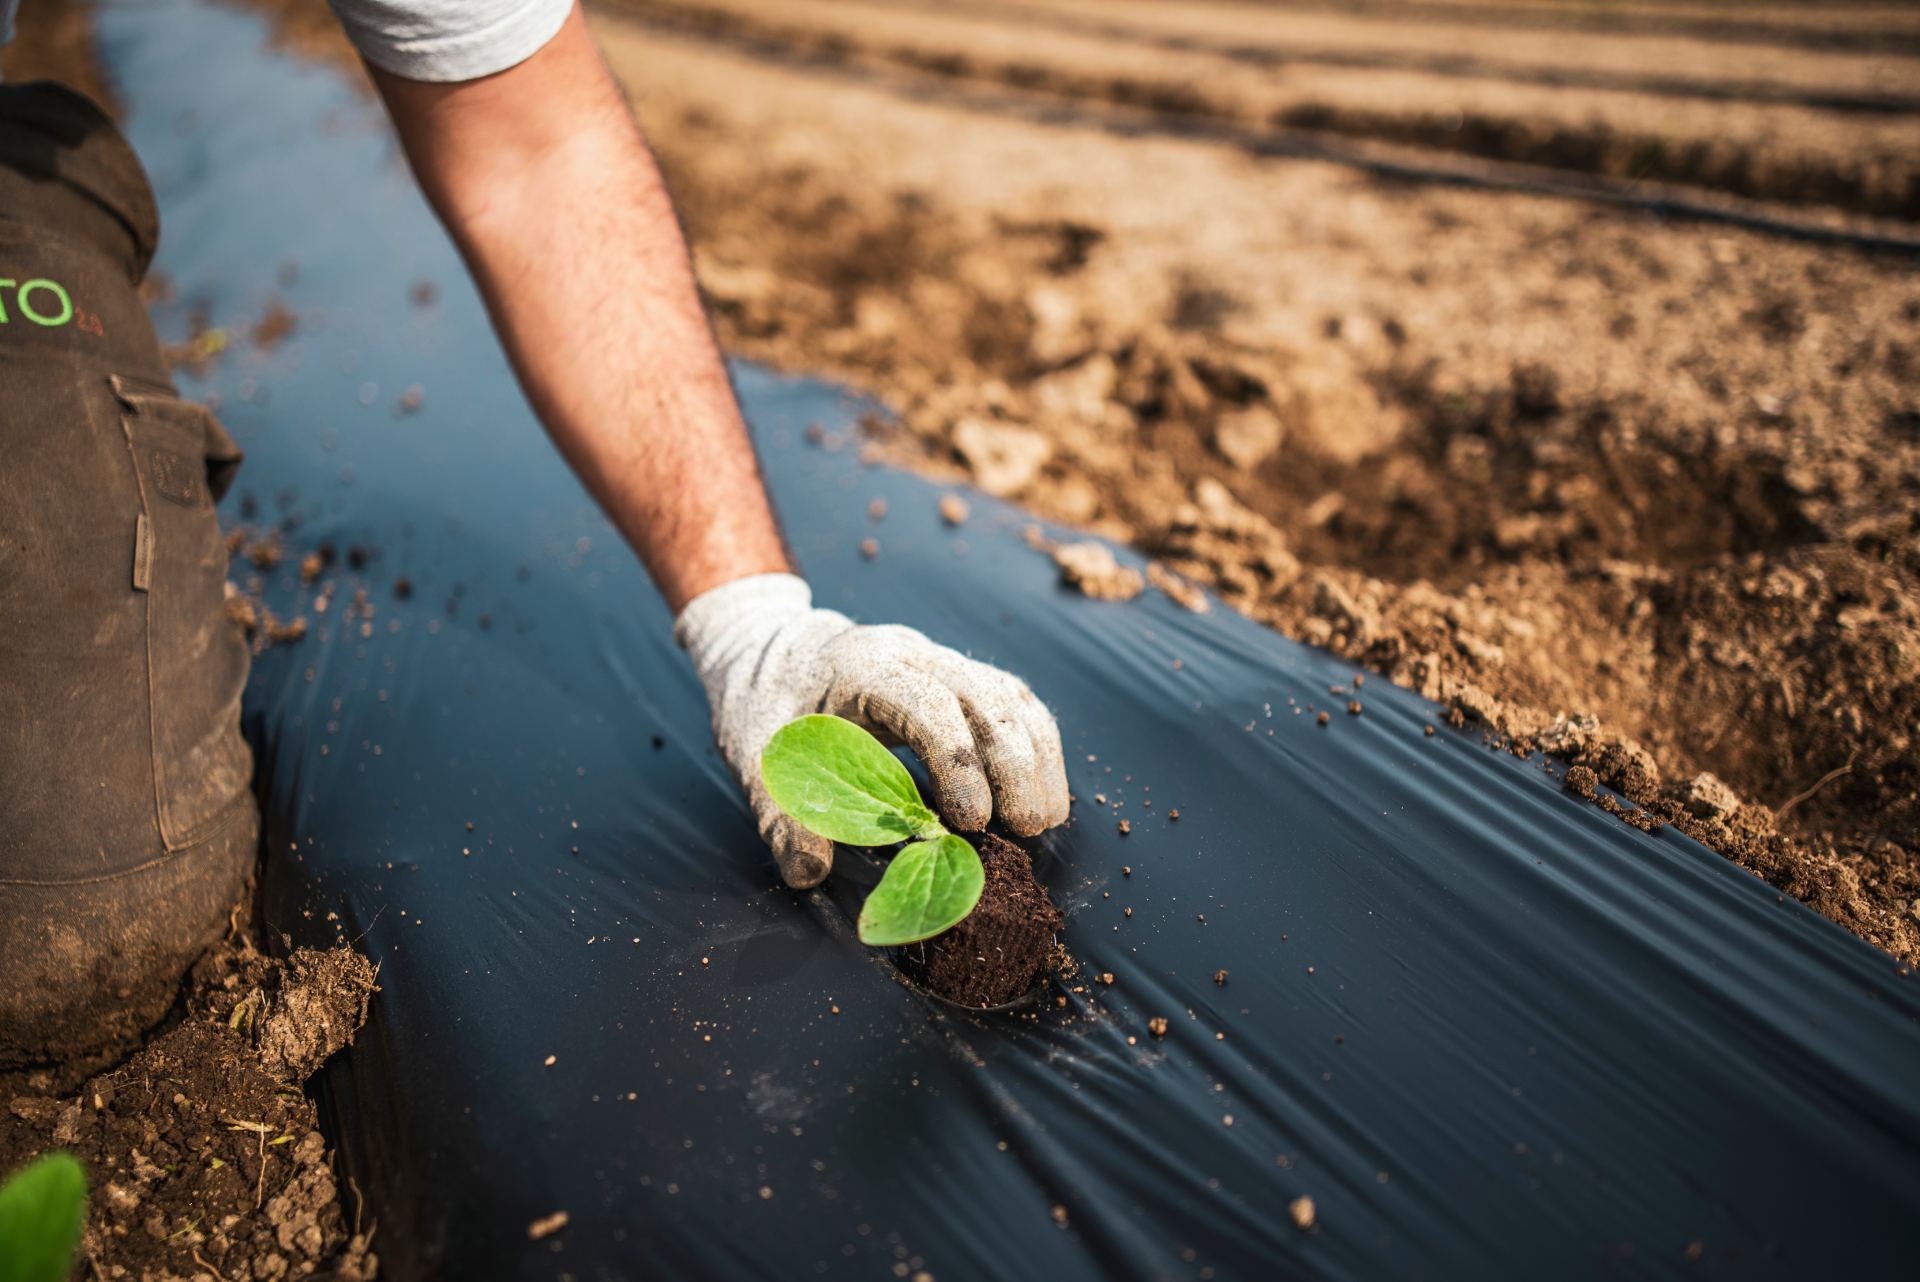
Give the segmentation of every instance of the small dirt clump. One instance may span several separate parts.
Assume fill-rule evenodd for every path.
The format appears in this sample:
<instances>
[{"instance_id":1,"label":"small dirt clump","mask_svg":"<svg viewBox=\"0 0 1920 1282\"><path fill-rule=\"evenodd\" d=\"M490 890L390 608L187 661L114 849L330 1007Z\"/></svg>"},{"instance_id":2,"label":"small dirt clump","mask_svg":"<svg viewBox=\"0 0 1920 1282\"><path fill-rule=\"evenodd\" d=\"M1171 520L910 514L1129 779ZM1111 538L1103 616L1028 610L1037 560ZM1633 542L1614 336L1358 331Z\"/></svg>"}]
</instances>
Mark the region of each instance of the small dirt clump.
<instances>
[{"instance_id":1,"label":"small dirt clump","mask_svg":"<svg viewBox=\"0 0 1920 1282\"><path fill-rule=\"evenodd\" d=\"M979 1009L1005 1005L1026 993L1045 966L1064 918L1034 877L1030 857L1016 845L988 833L975 840L985 871L985 888L974 912L942 935L902 950L899 960L904 973L948 1002Z\"/></svg>"},{"instance_id":2,"label":"small dirt clump","mask_svg":"<svg viewBox=\"0 0 1920 1282\"><path fill-rule=\"evenodd\" d=\"M1139 596L1146 586L1145 578L1136 569L1120 565L1110 549L1100 543L1089 541L1054 547L1051 554L1062 573L1062 580L1088 597L1101 600L1126 601Z\"/></svg>"}]
</instances>

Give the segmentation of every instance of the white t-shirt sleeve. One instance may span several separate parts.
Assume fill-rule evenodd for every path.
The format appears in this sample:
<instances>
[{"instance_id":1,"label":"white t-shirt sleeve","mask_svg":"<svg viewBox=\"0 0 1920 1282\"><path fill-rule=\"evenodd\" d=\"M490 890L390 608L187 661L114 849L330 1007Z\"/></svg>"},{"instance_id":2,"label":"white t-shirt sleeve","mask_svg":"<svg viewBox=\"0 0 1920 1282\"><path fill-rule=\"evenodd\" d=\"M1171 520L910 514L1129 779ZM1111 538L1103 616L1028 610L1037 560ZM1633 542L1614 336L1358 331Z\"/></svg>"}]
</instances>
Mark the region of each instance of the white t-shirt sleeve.
<instances>
[{"instance_id":1,"label":"white t-shirt sleeve","mask_svg":"<svg viewBox=\"0 0 1920 1282\"><path fill-rule=\"evenodd\" d=\"M554 36L571 10L574 0L327 0L351 41L371 64L406 79L436 82L469 81L505 70L532 56Z\"/></svg>"}]
</instances>

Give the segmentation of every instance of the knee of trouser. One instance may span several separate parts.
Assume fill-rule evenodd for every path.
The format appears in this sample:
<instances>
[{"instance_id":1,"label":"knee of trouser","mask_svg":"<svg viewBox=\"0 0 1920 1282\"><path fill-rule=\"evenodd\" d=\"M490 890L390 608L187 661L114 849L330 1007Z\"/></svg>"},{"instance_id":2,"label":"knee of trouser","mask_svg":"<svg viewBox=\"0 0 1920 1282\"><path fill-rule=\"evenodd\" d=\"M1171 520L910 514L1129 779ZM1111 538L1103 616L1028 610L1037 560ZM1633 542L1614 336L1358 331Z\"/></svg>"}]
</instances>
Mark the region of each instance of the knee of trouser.
<instances>
[{"instance_id":1,"label":"knee of trouser","mask_svg":"<svg viewBox=\"0 0 1920 1282\"><path fill-rule=\"evenodd\" d=\"M223 933L250 886L259 842L257 812L249 796L232 819L205 841L135 872L101 881L59 885L0 884L0 1068L56 1062L129 1044L159 1022L175 1001L185 971Z\"/></svg>"}]
</instances>

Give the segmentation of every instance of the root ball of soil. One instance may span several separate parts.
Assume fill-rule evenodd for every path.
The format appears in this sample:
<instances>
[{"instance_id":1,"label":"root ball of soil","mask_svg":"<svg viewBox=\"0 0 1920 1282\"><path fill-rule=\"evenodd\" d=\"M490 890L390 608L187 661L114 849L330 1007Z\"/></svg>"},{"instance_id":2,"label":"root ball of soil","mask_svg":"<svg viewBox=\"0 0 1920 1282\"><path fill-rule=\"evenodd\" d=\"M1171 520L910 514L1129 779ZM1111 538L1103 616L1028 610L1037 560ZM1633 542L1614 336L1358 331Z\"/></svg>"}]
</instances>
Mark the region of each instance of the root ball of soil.
<instances>
[{"instance_id":1,"label":"root ball of soil","mask_svg":"<svg viewBox=\"0 0 1920 1282\"><path fill-rule=\"evenodd\" d=\"M909 977L946 1000L977 1010L1011 1003L1029 990L1042 970L1064 918L1035 879L1030 858L1021 848L991 834L975 839L985 871L985 887L975 911L943 935L902 950L898 964Z\"/></svg>"}]
</instances>

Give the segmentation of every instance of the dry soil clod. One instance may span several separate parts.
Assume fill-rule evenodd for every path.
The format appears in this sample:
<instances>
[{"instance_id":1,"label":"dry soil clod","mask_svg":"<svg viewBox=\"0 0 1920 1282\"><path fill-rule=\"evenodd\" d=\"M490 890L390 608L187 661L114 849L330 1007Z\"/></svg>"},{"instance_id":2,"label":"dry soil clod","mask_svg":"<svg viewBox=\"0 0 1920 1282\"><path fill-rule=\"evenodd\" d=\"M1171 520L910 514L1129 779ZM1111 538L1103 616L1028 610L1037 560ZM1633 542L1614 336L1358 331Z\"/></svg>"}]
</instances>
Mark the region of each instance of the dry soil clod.
<instances>
[{"instance_id":1,"label":"dry soil clod","mask_svg":"<svg viewBox=\"0 0 1920 1282\"><path fill-rule=\"evenodd\" d=\"M1089 541L1053 547L1051 554L1060 570L1064 582L1089 597L1101 600L1123 601L1135 598L1144 590L1145 580L1138 570L1120 565L1109 548L1098 542Z\"/></svg>"},{"instance_id":2,"label":"dry soil clod","mask_svg":"<svg viewBox=\"0 0 1920 1282\"><path fill-rule=\"evenodd\" d=\"M566 1228L570 1221L570 1214L565 1211L557 1211L551 1214L532 1221L527 1228L527 1235L530 1240L538 1241L551 1236Z\"/></svg>"}]
</instances>

